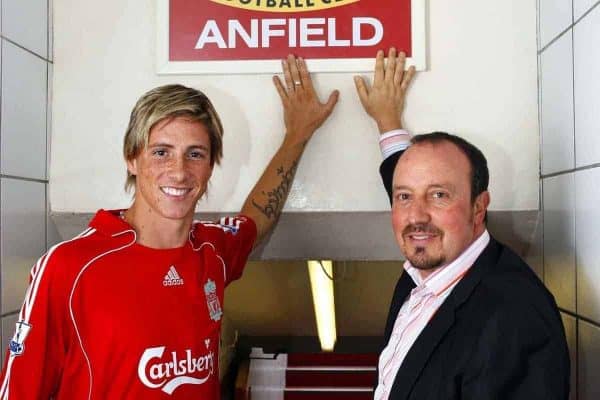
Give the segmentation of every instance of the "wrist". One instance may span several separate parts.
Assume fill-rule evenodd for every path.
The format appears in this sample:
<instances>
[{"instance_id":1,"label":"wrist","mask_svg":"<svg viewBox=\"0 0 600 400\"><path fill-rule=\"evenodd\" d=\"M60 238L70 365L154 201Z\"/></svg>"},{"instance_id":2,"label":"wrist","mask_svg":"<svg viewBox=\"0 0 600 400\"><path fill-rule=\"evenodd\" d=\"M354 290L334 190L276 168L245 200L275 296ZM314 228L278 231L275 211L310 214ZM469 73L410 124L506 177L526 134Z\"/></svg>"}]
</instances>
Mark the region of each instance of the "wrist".
<instances>
[{"instance_id":1,"label":"wrist","mask_svg":"<svg viewBox=\"0 0 600 400\"><path fill-rule=\"evenodd\" d=\"M384 160L388 158L391 155L397 152L406 150L410 146L410 142L411 136L409 132L401 129L389 131L381 135L379 140L379 144L382 156Z\"/></svg>"},{"instance_id":2,"label":"wrist","mask_svg":"<svg viewBox=\"0 0 600 400\"><path fill-rule=\"evenodd\" d=\"M380 134L383 134L394 130L398 130L402 129L402 125L400 119L401 118L388 118L386 119L380 119L376 121L377 123L378 129Z\"/></svg>"},{"instance_id":3,"label":"wrist","mask_svg":"<svg viewBox=\"0 0 600 400\"><path fill-rule=\"evenodd\" d=\"M288 130L285 135L281 147L293 149L302 150L304 149L312 135L301 135L293 133Z\"/></svg>"}]
</instances>

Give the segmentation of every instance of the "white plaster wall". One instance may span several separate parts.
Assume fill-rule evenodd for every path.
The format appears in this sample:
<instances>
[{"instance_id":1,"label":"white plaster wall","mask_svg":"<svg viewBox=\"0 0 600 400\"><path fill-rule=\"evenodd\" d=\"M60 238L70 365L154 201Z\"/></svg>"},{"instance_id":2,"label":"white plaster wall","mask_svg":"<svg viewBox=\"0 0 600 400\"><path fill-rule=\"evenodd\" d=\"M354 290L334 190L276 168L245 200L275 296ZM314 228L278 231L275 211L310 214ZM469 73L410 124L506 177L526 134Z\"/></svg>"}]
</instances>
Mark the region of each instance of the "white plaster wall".
<instances>
[{"instance_id":1,"label":"white plaster wall","mask_svg":"<svg viewBox=\"0 0 600 400\"><path fill-rule=\"evenodd\" d=\"M54 84L53 127L50 178L50 199L52 211L90 212L100 208L126 207L131 199L122 189L126 167L121 158L121 142L131 108L141 94L152 87L174 81L200 88L212 99L224 122L226 133L222 166L214 171L208 198L200 203L199 209L206 211L237 211L282 138L283 126L279 100L269 75L159 76L155 75L155 5L153 0L111 0L97 1L63 0L54 3ZM537 106L536 11L534 0L459 1L431 0L429 4L429 71L419 74L411 91L406 114L407 127L417 132L444 130L460 134L477 144L488 157L491 174L492 208L498 210L538 209L538 127ZM295 211L380 211L389 207L377 174L379 158L375 125L364 114L356 97L351 74L316 74L314 80L323 98L334 88L340 89L341 99L332 116L312 140L303 158L287 209Z\"/></svg>"}]
</instances>

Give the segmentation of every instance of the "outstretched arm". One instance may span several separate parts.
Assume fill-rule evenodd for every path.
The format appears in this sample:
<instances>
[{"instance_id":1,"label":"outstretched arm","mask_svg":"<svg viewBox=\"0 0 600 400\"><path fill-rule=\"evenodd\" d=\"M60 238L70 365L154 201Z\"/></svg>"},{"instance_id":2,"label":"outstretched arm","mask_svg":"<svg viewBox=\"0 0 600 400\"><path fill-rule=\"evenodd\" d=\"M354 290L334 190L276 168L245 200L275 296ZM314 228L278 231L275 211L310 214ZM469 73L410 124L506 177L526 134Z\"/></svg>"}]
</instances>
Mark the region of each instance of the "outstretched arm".
<instances>
[{"instance_id":1,"label":"outstretched arm","mask_svg":"<svg viewBox=\"0 0 600 400\"><path fill-rule=\"evenodd\" d=\"M242 208L241 213L253 219L257 226L257 236L255 247L274 226L282 210L290 190L301 157L308 142L314 133L330 115L337 102L340 93L336 90L331 93L326 103L322 104L314 89L312 81L304 60L290 55L282 62L285 84L276 75L273 80L281 100L284 111L284 120L286 132L283 142L273 157L260 178L248 196Z\"/></svg>"},{"instance_id":2,"label":"outstretched arm","mask_svg":"<svg viewBox=\"0 0 600 400\"><path fill-rule=\"evenodd\" d=\"M357 92L362 105L368 115L372 117L377 124L380 134L380 144L384 160L380 168L380 172L385 187L391 202L393 172L397 161L401 154L409 145L410 135L402 129L402 114L404 109L406 93L415 73L414 65L405 70L406 57L404 53L397 54L396 49L390 48L386 64L383 51L378 51L376 56L374 74L372 86L370 88L361 76L354 77Z\"/></svg>"}]
</instances>

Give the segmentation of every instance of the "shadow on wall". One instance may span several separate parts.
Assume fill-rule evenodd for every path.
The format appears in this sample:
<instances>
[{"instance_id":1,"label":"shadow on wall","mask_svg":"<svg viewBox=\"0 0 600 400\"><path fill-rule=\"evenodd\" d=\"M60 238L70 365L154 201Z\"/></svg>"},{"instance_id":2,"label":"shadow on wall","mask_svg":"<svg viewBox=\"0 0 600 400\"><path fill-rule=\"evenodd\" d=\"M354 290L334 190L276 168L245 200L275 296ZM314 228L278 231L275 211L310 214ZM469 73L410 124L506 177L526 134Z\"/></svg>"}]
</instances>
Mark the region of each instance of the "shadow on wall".
<instances>
[{"instance_id":1,"label":"shadow on wall","mask_svg":"<svg viewBox=\"0 0 600 400\"><path fill-rule=\"evenodd\" d=\"M538 222L540 218L539 206L534 210L512 211L495 210L488 213L488 228L491 234L521 256L526 257L535 250L537 233L539 229ZM495 165L488 164L490 176L490 192L492 209L497 198L502 197L502 204L516 204L519 191L519 187L497 187L494 182L515 182L515 172L512 162L512 158L506 153L505 149L489 138L479 136L472 141L480 148L486 148L486 157L490 162L490 155L494 154Z\"/></svg>"},{"instance_id":2,"label":"shadow on wall","mask_svg":"<svg viewBox=\"0 0 600 400\"><path fill-rule=\"evenodd\" d=\"M566 309L574 312L576 308L575 289L575 254L574 231L574 221L571 217L571 213L552 207L549 200L544 206L543 216L544 230L544 258L543 256L545 284L555 297L559 306ZM559 197L563 198L562 192Z\"/></svg>"},{"instance_id":3,"label":"shadow on wall","mask_svg":"<svg viewBox=\"0 0 600 400\"><path fill-rule=\"evenodd\" d=\"M510 247L516 253L523 258L527 258L535 245L536 238L538 234L538 223L541 213L537 210L532 210L528 211L493 211L488 214L488 231L499 241Z\"/></svg>"},{"instance_id":4,"label":"shadow on wall","mask_svg":"<svg viewBox=\"0 0 600 400\"><path fill-rule=\"evenodd\" d=\"M213 86L202 86L190 84L208 95L220 116L224 128L223 147L223 157L219 166L215 166L206 194L199 203L198 209L203 209L211 199L225 199L225 203L219 206L219 209L228 209L232 206L226 202L232 198L240 182L241 172L248 167L252 144L249 131L249 124L245 112L238 99L228 93ZM227 110L222 106L226 104ZM236 118L230 118L233 114Z\"/></svg>"}]
</instances>

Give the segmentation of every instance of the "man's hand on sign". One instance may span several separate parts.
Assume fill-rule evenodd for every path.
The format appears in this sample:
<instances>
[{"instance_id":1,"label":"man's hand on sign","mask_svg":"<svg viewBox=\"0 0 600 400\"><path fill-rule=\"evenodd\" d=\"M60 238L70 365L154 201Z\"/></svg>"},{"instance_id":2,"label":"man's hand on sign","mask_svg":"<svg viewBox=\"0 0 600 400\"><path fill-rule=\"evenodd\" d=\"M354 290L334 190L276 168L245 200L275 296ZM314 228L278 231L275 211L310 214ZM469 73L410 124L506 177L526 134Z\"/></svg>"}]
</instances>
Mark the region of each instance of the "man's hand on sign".
<instances>
[{"instance_id":1,"label":"man's hand on sign","mask_svg":"<svg viewBox=\"0 0 600 400\"><path fill-rule=\"evenodd\" d=\"M270 232L280 215L292 186L295 174L306 144L313 134L329 116L338 100L339 94L337 90L331 93L326 103L321 103L315 91L305 63L303 59L289 55L286 60L282 61L285 85L276 75L273 80L282 102L284 111L284 119L286 131L284 141L276 152L247 198L242 208L241 213L251 218L257 226L257 237L255 246Z\"/></svg>"},{"instance_id":2,"label":"man's hand on sign","mask_svg":"<svg viewBox=\"0 0 600 400\"><path fill-rule=\"evenodd\" d=\"M313 84L304 59L289 55L287 59L282 61L282 66L285 82L285 86L278 76L273 76L273 81L281 99L284 111L284 119L286 130L286 140L292 143L305 145L314 133L330 115L339 98L339 93L336 89L330 94L326 103L322 103L314 89Z\"/></svg>"},{"instance_id":3,"label":"man's hand on sign","mask_svg":"<svg viewBox=\"0 0 600 400\"><path fill-rule=\"evenodd\" d=\"M388 55L387 63L385 63L383 50L379 50L376 55L374 76L372 87L369 88L362 77L358 76L354 77L357 92L362 105L365 110L377 123L380 133L402 128L401 119L407 90L412 79L415 73L415 67L412 66L405 70L406 57L402 51L398 56L395 48L390 48Z\"/></svg>"}]
</instances>

